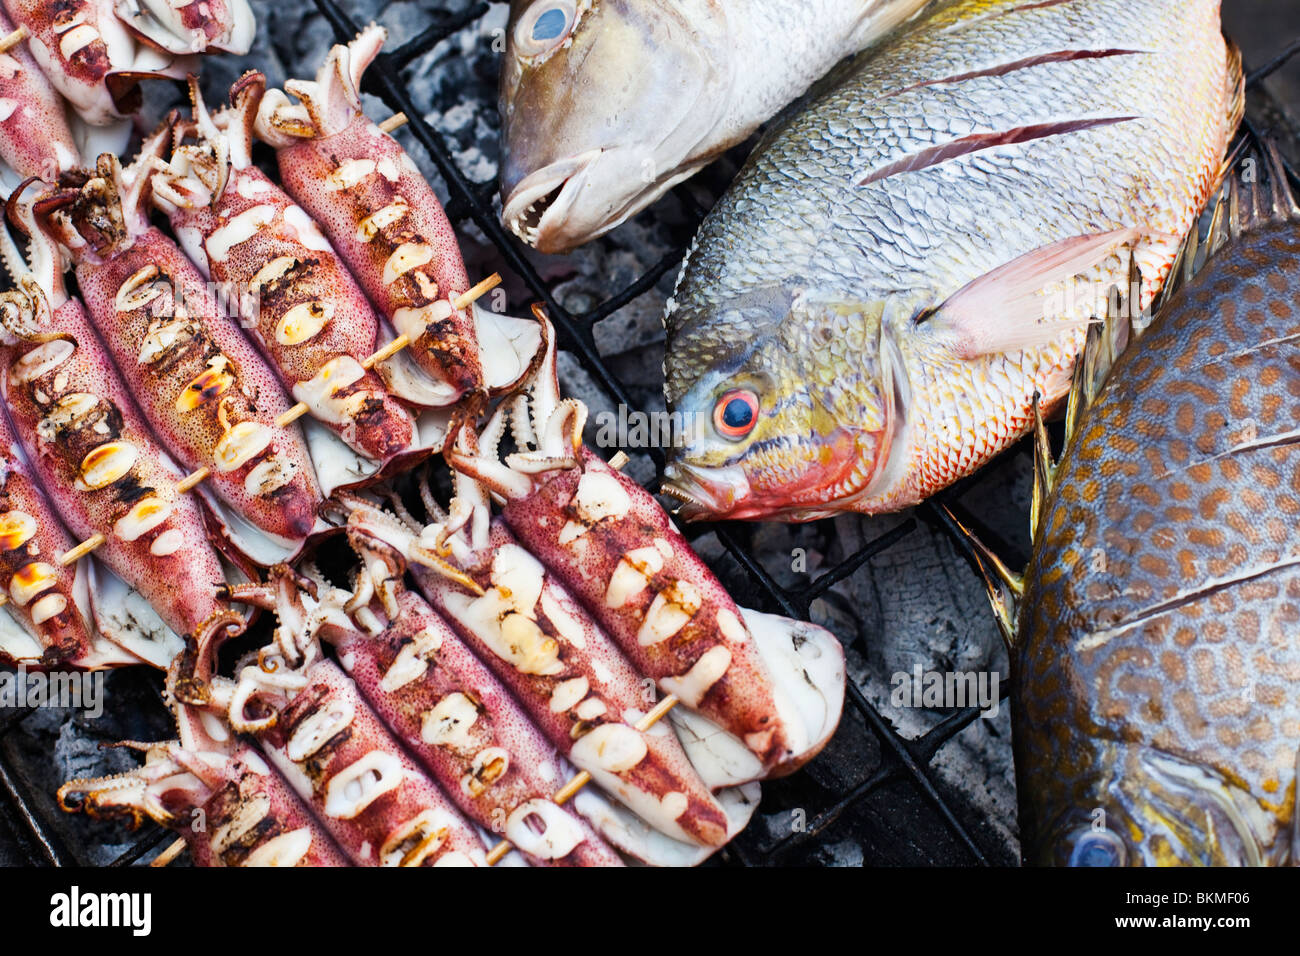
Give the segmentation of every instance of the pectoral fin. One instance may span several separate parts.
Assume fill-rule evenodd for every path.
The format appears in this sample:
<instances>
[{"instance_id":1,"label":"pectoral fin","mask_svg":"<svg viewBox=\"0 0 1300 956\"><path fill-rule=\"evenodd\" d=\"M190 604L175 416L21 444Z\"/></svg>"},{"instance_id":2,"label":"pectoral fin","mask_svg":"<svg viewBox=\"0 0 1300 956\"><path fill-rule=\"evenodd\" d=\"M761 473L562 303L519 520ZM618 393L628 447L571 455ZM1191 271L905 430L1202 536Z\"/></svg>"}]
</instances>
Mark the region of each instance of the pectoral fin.
<instances>
[{"instance_id":1,"label":"pectoral fin","mask_svg":"<svg viewBox=\"0 0 1300 956\"><path fill-rule=\"evenodd\" d=\"M930 330L951 336L953 350L963 359L1024 350L1057 341L1064 333L1088 323L1088 319L1050 316L1048 289L1095 267L1122 246L1133 246L1143 233L1135 227L1077 236L1040 247L975 279L945 301L943 305L922 320Z\"/></svg>"}]
</instances>

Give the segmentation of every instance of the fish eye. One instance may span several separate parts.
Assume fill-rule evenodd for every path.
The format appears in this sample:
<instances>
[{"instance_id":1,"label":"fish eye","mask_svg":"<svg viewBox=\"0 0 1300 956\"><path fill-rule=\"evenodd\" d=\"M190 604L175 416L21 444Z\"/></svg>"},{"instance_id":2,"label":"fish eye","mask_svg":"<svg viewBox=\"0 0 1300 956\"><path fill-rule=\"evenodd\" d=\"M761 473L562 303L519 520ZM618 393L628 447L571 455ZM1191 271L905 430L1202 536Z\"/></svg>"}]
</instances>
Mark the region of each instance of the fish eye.
<instances>
[{"instance_id":1,"label":"fish eye","mask_svg":"<svg viewBox=\"0 0 1300 956\"><path fill-rule=\"evenodd\" d=\"M749 434L758 420L759 404L757 395L748 389L735 389L727 392L718 398L714 410L714 425L719 434L729 439L738 440Z\"/></svg>"},{"instance_id":2,"label":"fish eye","mask_svg":"<svg viewBox=\"0 0 1300 956\"><path fill-rule=\"evenodd\" d=\"M544 0L535 4L524 14L515 30L515 40L518 52L522 57L531 57L546 53L558 47L571 33L576 16L576 8L573 0Z\"/></svg>"},{"instance_id":3,"label":"fish eye","mask_svg":"<svg viewBox=\"0 0 1300 956\"><path fill-rule=\"evenodd\" d=\"M1122 840L1111 830L1103 828L1088 828L1076 838L1067 864L1072 867L1117 867L1124 866L1126 862L1126 849Z\"/></svg>"}]
</instances>

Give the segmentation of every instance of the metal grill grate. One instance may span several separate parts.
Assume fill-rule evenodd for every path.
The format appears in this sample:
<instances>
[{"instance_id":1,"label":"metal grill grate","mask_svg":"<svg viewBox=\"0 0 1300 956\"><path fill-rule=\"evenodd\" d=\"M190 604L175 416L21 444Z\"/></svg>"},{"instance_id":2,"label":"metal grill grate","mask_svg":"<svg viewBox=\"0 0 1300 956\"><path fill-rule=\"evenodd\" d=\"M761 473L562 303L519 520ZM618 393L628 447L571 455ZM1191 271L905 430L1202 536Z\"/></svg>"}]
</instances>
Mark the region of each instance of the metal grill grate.
<instances>
[{"instance_id":1,"label":"metal grill grate","mask_svg":"<svg viewBox=\"0 0 1300 956\"><path fill-rule=\"evenodd\" d=\"M903 737L850 679L846 712L837 738L855 735L854 746L872 752L875 758L836 768L840 784L832 787L808 779L807 769L789 779L764 783L764 806L799 806L807 817L801 830L769 839L754 824L714 858L719 864L764 865L807 860L806 851L848 814L871 819L879 815L866 804L870 796L887 793L892 801L912 807L912 819L922 818L914 842L926 844L908 861L988 865L991 860L969 829L970 808L962 807L936 783L933 761L942 748L977 718L977 707L955 710L918 737ZM492 205L497 183L475 184L462 174L445 140L422 119L426 111L411 99L401 73L412 61L487 13L488 3L479 3L460 13L435 15L435 22L400 46L382 54L366 73L363 87L410 120L410 133L427 153L451 195L446 211L455 226L471 221L494 246L504 268L509 269L546 308L557 329L561 348L572 353L613 401L635 409L631 394L598 351L592 327L649 291L682 260L684 247L669 252L631 283L579 315L563 307L516 240L500 223ZM941 505L1003 554L1021 562L1027 557L964 509L960 499L975 485L1001 469L1022 468L1029 449L1023 444L975 476L951 488L796 591L783 587L753 555L750 545L752 526L721 523L688 526L684 532L693 539L712 533L739 567L743 579L725 581L734 591L767 610L808 620L813 602L838 583L859 572L872 559L927 525L947 536L974 569L970 546ZM0 748L0 825L9 822L28 861L42 866L85 863L83 852L73 852L35 804L6 748ZM140 861L173 837L167 830L151 825L112 865L130 865ZM360 27L334 0L312 0L342 43L350 39ZM125 673L114 677L157 709L157 676ZM30 716L29 710L0 714L0 740ZM697 223L706 211L678 186L683 205ZM1256 84L1283 62L1281 57L1250 77ZM662 451L649 451L657 470L663 467ZM1300 52L1300 40L1284 52L1285 57ZM897 832L876 820L878 831Z\"/></svg>"}]
</instances>

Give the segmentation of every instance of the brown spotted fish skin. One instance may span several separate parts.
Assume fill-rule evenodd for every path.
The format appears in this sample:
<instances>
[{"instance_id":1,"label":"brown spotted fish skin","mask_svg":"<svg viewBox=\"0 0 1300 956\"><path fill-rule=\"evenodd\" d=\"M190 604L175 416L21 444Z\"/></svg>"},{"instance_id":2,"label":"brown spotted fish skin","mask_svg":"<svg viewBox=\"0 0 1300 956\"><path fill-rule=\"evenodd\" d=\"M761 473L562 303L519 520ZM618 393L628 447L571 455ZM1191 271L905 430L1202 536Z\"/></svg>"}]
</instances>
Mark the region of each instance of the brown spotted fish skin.
<instances>
[{"instance_id":1,"label":"brown spotted fish skin","mask_svg":"<svg viewBox=\"0 0 1300 956\"><path fill-rule=\"evenodd\" d=\"M1224 248L1177 294L1139 343L1120 358L1064 455L1028 572L1014 660L1015 740L1025 857L1034 863L1078 863L1091 845L1093 862L1134 865L1296 863L1293 836L1300 723L1300 439L1300 224L1267 221Z\"/></svg>"}]
</instances>

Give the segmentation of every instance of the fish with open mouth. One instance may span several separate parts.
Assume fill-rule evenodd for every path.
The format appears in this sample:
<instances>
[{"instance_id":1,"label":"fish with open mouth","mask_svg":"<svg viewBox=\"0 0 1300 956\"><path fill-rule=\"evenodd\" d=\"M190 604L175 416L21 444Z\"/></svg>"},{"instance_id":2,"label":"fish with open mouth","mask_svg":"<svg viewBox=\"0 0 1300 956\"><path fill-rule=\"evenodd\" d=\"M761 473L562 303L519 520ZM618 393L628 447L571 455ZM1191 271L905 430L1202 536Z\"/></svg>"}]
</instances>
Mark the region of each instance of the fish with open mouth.
<instances>
[{"instance_id":1,"label":"fish with open mouth","mask_svg":"<svg viewBox=\"0 0 1300 956\"><path fill-rule=\"evenodd\" d=\"M516 0L512 4L500 90L500 110L503 122L502 221L522 239L548 254L567 251L615 227L747 137L841 59L864 48L913 15L932 0L704 0Z\"/></svg>"},{"instance_id":2,"label":"fish with open mouth","mask_svg":"<svg viewBox=\"0 0 1300 956\"><path fill-rule=\"evenodd\" d=\"M1054 0L957 0L860 58L847 80L767 139L700 228L667 308L666 395L670 411L699 424L669 455L663 491L684 501L684 517L808 520L843 511L875 513L909 507L978 468L1027 432L1035 393L1049 410L1065 393L1089 320L1103 313L1110 289L1139 273L1146 305L1159 289L1186 233L1218 181L1226 148L1243 106L1240 56L1221 36L1219 0Z\"/></svg>"}]
</instances>

